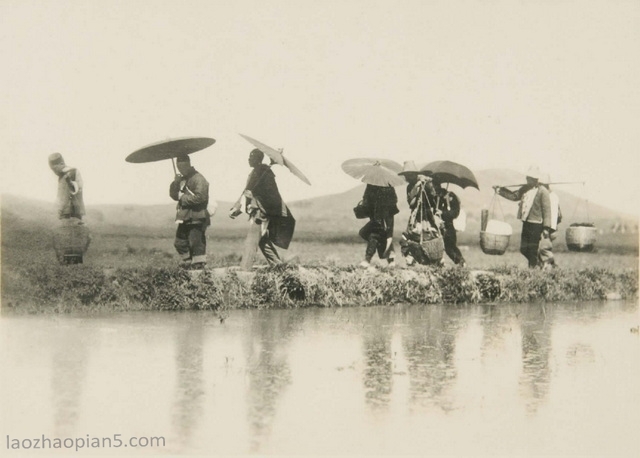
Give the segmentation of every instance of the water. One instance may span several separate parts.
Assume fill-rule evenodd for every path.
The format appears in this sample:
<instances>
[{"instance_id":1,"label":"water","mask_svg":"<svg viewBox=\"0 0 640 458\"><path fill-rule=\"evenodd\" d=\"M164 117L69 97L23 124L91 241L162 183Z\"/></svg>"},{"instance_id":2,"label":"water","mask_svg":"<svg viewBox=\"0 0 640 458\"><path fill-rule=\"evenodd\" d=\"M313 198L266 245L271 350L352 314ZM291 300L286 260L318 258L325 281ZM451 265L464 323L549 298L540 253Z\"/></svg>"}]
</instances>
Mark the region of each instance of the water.
<instances>
[{"instance_id":1,"label":"water","mask_svg":"<svg viewBox=\"0 0 640 458\"><path fill-rule=\"evenodd\" d=\"M149 437L165 437L165 447L127 448L128 453L158 454L241 453L389 454L558 455L638 456L640 415L640 336L630 330L639 324L637 303L611 302L583 304L541 304L455 307L423 306L233 312L223 323L211 313L127 313L91 316L5 316L0 320L2 420L0 450L7 453L7 440L41 437L54 438ZM114 453L114 449L82 449L94 453ZM53 452L30 450L45 457Z\"/></svg>"}]
</instances>

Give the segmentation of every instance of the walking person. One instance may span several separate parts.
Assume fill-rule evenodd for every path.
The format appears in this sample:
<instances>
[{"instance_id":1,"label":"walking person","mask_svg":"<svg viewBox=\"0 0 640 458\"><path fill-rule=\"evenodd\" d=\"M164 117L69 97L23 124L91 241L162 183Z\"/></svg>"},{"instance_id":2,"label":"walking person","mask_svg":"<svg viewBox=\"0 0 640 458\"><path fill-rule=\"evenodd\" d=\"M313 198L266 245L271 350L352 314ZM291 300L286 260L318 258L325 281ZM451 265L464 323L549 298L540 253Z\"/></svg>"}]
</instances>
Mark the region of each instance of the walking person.
<instances>
[{"instance_id":1,"label":"walking person","mask_svg":"<svg viewBox=\"0 0 640 458\"><path fill-rule=\"evenodd\" d=\"M420 172L413 161L405 161L402 172L397 173L407 180L406 196L410 211L409 221L400 241L401 252L408 266L413 265L416 261L421 264L429 263L420 244L421 238L426 234L438 235L438 224L435 218L432 204L435 200L435 190L432 184L432 178Z\"/></svg>"},{"instance_id":2,"label":"walking person","mask_svg":"<svg viewBox=\"0 0 640 458\"><path fill-rule=\"evenodd\" d=\"M388 266L395 266L395 257L393 241L394 217L399 211L397 207L397 195L393 186L379 186L367 184L363 197L363 207L365 207L369 216L369 221L360 229L359 234L367 243L364 260L360 263L360 267L366 268L370 266L370 263L376 251L380 259L387 260Z\"/></svg>"},{"instance_id":3,"label":"walking person","mask_svg":"<svg viewBox=\"0 0 640 458\"><path fill-rule=\"evenodd\" d=\"M176 219L178 226L176 231L174 245L181 258L180 266L189 269L203 269L206 264L206 230L209 225L211 215L208 210L209 198L209 182L192 166L188 155L182 155L177 158L176 164L179 172L170 185L169 192L170 197L177 202ZM213 200L213 213L215 213L216 204Z\"/></svg>"},{"instance_id":4,"label":"walking person","mask_svg":"<svg viewBox=\"0 0 640 458\"><path fill-rule=\"evenodd\" d=\"M548 238L551 230L551 205L548 189L539 184L540 172L537 167L531 166L527 172L526 183L515 192L500 186L493 186L497 193L508 200L519 201L518 219L523 221L520 251L527 259L530 268L538 266L538 250L541 238Z\"/></svg>"},{"instance_id":5,"label":"walking person","mask_svg":"<svg viewBox=\"0 0 640 458\"><path fill-rule=\"evenodd\" d=\"M459 199L456 194L443 187L443 185L437 178L432 181L435 189L435 202L434 207L436 210L436 214L442 221L441 230L446 253L453 262L458 265L465 266L465 260L457 245L457 236L453 221L459 216L461 207Z\"/></svg>"},{"instance_id":6,"label":"walking person","mask_svg":"<svg viewBox=\"0 0 640 458\"><path fill-rule=\"evenodd\" d=\"M233 219L242 213L242 207L241 198L245 199L245 210L252 222L260 226L260 235L258 246L270 266L277 265L283 263L275 246L287 249L292 239L295 227L295 219L281 197L275 180L275 176L269 165L262 163L265 154L259 149L255 149L250 152L248 161L249 165L253 169L250 173L243 194L230 210L229 216Z\"/></svg>"},{"instance_id":7,"label":"walking person","mask_svg":"<svg viewBox=\"0 0 640 458\"><path fill-rule=\"evenodd\" d=\"M562 221L562 214L559 203L559 198L556 192L549 187L550 179L549 174L542 174L540 181L541 186L545 187L549 192L551 215L551 224L549 230L549 237L541 239L538 252L538 259L539 265L543 268L551 268L556 267L555 258L553 252L553 242L557 237L557 231L559 223Z\"/></svg>"},{"instance_id":8,"label":"walking person","mask_svg":"<svg viewBox=\"0 0 640 458\"><path fill-rule=\"evenodd\" d=\"M48 159L49 165L52 170L58 177L58 190L57 194L58 214L59 219L63 220L74 218L81 221L85 213L85 207L83 199L83 181L80 172L75 168L66 165L64 159L60 153L52 153Z\"/></svg>"}]
</instances>

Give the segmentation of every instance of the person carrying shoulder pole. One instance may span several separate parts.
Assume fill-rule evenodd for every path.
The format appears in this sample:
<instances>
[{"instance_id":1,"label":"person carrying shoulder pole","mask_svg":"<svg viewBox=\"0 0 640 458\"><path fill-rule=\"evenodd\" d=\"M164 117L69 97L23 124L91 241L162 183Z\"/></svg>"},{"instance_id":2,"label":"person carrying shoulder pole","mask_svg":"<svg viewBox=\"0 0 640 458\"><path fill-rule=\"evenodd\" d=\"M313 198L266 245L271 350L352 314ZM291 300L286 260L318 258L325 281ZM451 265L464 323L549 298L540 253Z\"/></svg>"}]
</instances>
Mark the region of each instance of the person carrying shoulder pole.
<instances>
[{"instance_id":1,"label":"person carrying shoulder pole","mask_svg":"<svg viewBox=\"0 0 640 458\"><path fill-rule=\"evenodd\" d=\"M548 189L539 184L540 174L539 167L532 166L528 169L526 179L527 183L514 192L502 186L493 186L494 190L501 196L511 201L519 201L518 219L523 221L520 251L527 259L530 268L538 266L538 250L541 238L548 238L551 231L551 204Z\"/></svg>"}]
</instances>

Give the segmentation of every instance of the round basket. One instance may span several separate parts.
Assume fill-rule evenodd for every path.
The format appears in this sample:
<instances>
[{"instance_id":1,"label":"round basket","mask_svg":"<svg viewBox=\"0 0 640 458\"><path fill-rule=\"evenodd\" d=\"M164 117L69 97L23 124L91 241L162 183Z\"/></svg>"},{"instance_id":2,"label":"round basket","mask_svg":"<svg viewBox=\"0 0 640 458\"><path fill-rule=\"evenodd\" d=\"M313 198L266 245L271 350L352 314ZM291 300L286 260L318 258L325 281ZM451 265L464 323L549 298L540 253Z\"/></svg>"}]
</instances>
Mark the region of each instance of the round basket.
<instances>
[{"instance_id":1,"label":"round basket","mask_svg":"<svg viewBox=\"0 0 640 458\"><path fill-rule=\"evenodd\" d=\"M482 231L480 234L480 246L483 252L483 253L491 255L500 255L504 254L509 244L510 239L510 235L493 234Z\"/></svg>"},{"instance_id":2,"label":"round basket","mask_svg":"<svg viewBox=\"0 0 640 458\"><path fill-rule=\"evenodd\" d=\"M423 240L420 245L421 245L422 251L428 262L433 263L439 262L443 258L444 252L444 243L442 237L438 237L430 240Z\"/></svg>"},{"instance_id":3,"label":"round basket","mask_svg":"<svg viewBox=\"0 0 640 458\"><path fill-rule=\"evenodd\" d=\"M593 251L597 236L597 230L595 227L581 226L572 226L567 228L565 234L567 247L571 251L584 251L586 252Z\"/></svg>"},{"instance_id":4,"label":"round basket","mask_svg":"<svg viewBox=\"0 0 640 458\"><path fill-rule=\"evenodd\" d=\"M86 251L89 245L91 240L88 228L82 224L71 221L65 221L62 225L54 229L53 240L53 245L59 262L64 263L82 263L82 257Z\"/></svg>"}]
</instances>

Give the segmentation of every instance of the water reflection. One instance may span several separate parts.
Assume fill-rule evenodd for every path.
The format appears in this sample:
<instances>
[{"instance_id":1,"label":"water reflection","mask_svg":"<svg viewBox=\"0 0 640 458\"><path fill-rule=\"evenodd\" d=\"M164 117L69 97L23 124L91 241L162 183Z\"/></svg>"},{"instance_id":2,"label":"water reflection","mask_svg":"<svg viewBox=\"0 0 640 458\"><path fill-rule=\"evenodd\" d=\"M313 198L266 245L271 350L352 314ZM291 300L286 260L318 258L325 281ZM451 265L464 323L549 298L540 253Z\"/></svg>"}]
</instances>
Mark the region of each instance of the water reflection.
<instances>
[{"instance_id":1,"label":"water reflection","mask_svg":"<svg viewBox=\"0 0 640 458\"><path fill-rule=\"evenodd\" d=\"M522 373L520 380L520 385L528 413L534 413L544 400L549 390L551 371L549 361L551 346L551 332L553 316L553 309L547 311L543 304L531 304L524 307L520 316L521 325Z\"/></svg>"},{"instance_id":2,"label":"water reflection","mask_svg":"<svg viewBox=\"0 0 640 458\"><path fill-rule=\"evenodd\" d=\"M271 430L271 426L276 416L278 404L287 386L292 383L291 372L287 358L288 341L303 318L303 314L295 313L288 311L275 311L273 312L252 312L250 331L245 334L245 348L248 384L248 418L251 432L250 439L250 450L255 453L268 438Z\"/></svg>"},{"instance_id":3,"label":"water reflection","mask_svg":"<svg viewBox=\"0 0 640 458\"><path fill-rule=\"evenodd\" d=\"M176 440L183 446L189 443L193 432L197 425L202 414L204 396L203 365L203 356L204 326L201 315L191 315L185 321L181 320L175 335L176 350L175 357L176 376L175 393L172 419L177 436Z\"/></svg>"},{"instance_id":4,"label":"water reflection","mask_svg":"<svg viewBox=\"0 0 640 458\"><path fill-rule=\"evenodd\" d=\"M368 324L363 331L363 343L364 363L363 382L365 389L365 399L368 405L374 409L385 408L389 404L393 380L393 366L391 346L392 328L389 322L388 310L377 308L368 310L366 321Z\"/></svg>"},{"instance_id":5,"label":"water reflection","mask_svg":"<svg viewBox=\"0 0 640 458\"><path fill-rule=\"evenodd\" d=\"M53 407L54 431L58 438L71 435L76 429L82 409L81 403L87 372L87 367L90 349L93 348L92 332L82 327L71 332L65 328L56 329L52 339L51 374L50 379Z\"/></svg>"},{"instance_id":6,"label":"water reflection","mask_svg":"<svg viewBox=\"0 0 640 458\"><path fill-rule=\"evenodd\" d=\"M0 320L1 420L12 437L70 437L109 433L163 435L171 449L146 452L210 453L224 456L249 452L267 454L383 454L488 455L498 450L505 455L565 455L631 456L638 450L625 445L636 438L640 420L640 348L638 335L628 331L638 325L638 303L592 304L517 305L389 307L232 312L224 323L203 320L201 314L123 314L94 317L14 317Z\"/></svg>"},{"instance_id":7,"label":"water reflection","mask_svg":"<svg viewBox=\"0 0 640 458\"><path fill-rule=\"evenodd\" d=\"M413 325L404 333L402 343L407 362L410 381L410 401L412 409L435 404L446 411L451 409L451 401L444 394L445 390L456 379L456 370L453 358L455 351L455 322L453 317L456 309L443 307L431 307L421 310L419 316L414 316L412 321Z\"/></svg>"}]
</instances>

